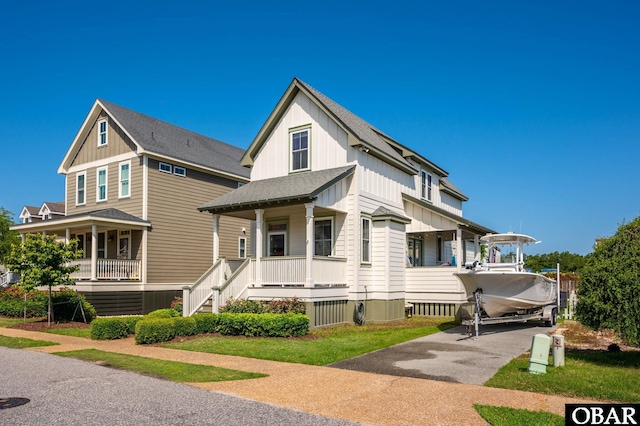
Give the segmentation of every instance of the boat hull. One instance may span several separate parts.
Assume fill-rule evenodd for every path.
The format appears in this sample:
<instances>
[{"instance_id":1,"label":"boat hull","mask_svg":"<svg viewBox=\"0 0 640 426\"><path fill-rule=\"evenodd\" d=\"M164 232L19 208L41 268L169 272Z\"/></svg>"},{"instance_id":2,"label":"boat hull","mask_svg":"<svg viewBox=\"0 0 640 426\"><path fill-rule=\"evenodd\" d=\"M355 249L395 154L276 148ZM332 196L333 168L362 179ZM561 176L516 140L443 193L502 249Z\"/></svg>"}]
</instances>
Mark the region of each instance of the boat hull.
<instances>
[{"instance_id":1,"label":"boat hull","mask_svg":"<svg viewBox=\"0 0 640 426\"><path fill-rule=\"evenodd\" d=\"M472 271L468 272L455 274L463 284L466 290L468 299L472 301L474 291L481 289L481 294L480 305L489 317L497 317L520 311L538 308L555 302L557 297L557 285L556 281L539 274L527 272L503 271Z\"/></svg>"}]
</instances>

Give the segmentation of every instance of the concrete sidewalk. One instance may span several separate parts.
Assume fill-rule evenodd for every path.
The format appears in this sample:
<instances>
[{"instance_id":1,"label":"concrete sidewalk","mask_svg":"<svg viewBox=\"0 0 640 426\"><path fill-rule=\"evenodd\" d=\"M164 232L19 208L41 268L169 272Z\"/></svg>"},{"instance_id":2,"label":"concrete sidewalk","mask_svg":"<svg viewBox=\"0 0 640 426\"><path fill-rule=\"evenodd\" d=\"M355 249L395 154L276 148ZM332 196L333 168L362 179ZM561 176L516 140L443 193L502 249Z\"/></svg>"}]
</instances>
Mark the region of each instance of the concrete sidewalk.
<instances>
[{"instance_id":1,"label":"concrete sidewalk","mask_svg":"<svg viewBox=\"0 0 640 426\"><path fill-rule=\"evenodd\" d=\"M71 350L95 348L100 350L160 359L207 365L268 374L266 378L227 382L190 384L198 388L230 394L253 400L333 418L368 424L383 425L486 425L484 421L473 408L473 404L481 404L546 411L564 415L565 404L590 401L555 396L485 387L481 386L345 370L328 367L321 367L177 350L152 346L136 345L133 338L111 341L96 341L80 338L6 328L0 328L0 334L13 337L20 337L55 342L61 345L36 348L30 350L52 353Z\"/></svg>"}]
</instances>

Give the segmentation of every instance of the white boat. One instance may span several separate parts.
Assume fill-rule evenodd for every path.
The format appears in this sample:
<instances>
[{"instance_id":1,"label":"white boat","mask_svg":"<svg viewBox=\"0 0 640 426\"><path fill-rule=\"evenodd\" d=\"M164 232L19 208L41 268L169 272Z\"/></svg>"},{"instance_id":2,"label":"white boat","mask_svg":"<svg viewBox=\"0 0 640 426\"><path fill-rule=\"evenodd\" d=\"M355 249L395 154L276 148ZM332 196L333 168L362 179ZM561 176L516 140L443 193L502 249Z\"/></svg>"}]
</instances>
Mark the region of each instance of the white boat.
<instances>
[{"instance_id":1,"label":"white boat","mask_svg":"<svg viewBox=\"0 0 640 426\"><path fill-rule=\"evenodd\" d=\"M470 269L455 274L462 282L466 290L468 299L473 302L477 291L479 305L488 317L499 317L509 314L522 313L554 303L557 298L557 282L540 274L529 272L524 269L523 246L532 243L538 243L535 238L523 234L507 233L505 234L491 234L481 237L480 241L486 244L487 251L486 256L488 261L478 261L466 266ZM516 251L503 254L505 247ZM502 260L511 260L503 263Z\"/></svg>"}]
</instances>

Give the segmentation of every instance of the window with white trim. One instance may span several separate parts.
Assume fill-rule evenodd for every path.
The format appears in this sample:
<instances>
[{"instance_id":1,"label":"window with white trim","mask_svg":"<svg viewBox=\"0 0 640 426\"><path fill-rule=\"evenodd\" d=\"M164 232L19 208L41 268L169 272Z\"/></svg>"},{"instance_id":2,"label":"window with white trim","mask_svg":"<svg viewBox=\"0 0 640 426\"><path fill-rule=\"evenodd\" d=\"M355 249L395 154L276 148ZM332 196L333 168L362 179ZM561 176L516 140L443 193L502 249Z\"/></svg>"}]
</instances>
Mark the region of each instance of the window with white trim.
<instances>
[{"instance_id":1,"label":"window with white trim","mask_svg":"<svg viewBox=\"0 0 640 426\"><path fill-rule=\"evenodd\" d=\"M163 172L170 173L172 173L173 169L172 165L167 163L160 162L159 165L159 170Z\"/></svg>"},{"instance_id":2,"label":"window with white trim","mask_svg":"<svg viewBox=\"0 0 640 426\"><path fill-rule=\"evenodd\" d=\"M239 237L238 255L240 259L242 259L246 258L246 237Z\"/></svg>"},{"instance_id":3,"label":"window with white trim","mask_svg":"<svg viewBox=\"0 0 640 426\"><path fill-rule=\"evenodd\" d=\"M103 119L99 121L98 122L98 146L106 146L108 142L108 123L107 119Z\"/></svg>"},{"instance_id":4,"label":"window with white trim","mask_svg":"<svg viewBox=\"0 0 640 426\"><path fill-rule=\"evenodd\" d=\"M76 205L86 205L86 171L76 173Z\"/></svg>"},{"instance_id":5,"label":"window with white trim","mask_svg":"<svg viewBox=\"0 0 640 426\"><path fill-rule=\"evenodd\" d=\"M371 219L367 217L361 217L361 263L371 264Z\"/></svg>"},{"instance_id":6,"label":"window with white trim","mask_svg":"<svg viewBox=\"0 0 640 426\"><path fill-rule=\"evenodd\" d=\"M119 198L123 198L130 197L131 193L130 192L130 175L131 163L132 162L129 161L120 163L119 168Z\"/></svg>"},{"instance_id":7,"label":"window with white trim","mask_svg":"<svg viewBox=\"0 0 640 426\"><path fill-rule=\"evenodd\" d=\"M421 198L425 199L432 202L432 175L423 170L421 172Z\"/></svg>"},{"instance_id":8,"label":"window with white trim","mask_svg":"<svg viewBox=\"0 0 640 426\"><path fill-rule=\"evenodd\" d=\"M96 202L107 201L107 167L97 168L97 176L96 180L97 184L96 193Z\"/></svg>"},{"instance_id":9,"label":"window with white trim","mask_svg":"<svg viewBox=\"0 0 640 426\"><path fill-rule=\"evenodd\" d=\"M186 168L178 166L174 166L173 168L174 172L175 175L183 177L186 177Z\"/></svg>"},{"instance_id":10,"label":"window with white trim","mask_svg":"<svg viewBox=\"0 0 640 426\"><path fill-rule=\"evenodd\" d=\"M303 130L290 132L291 148L291 171L308 170L309 168L309 136L310 132L308 128Z\"/></svg>"},{"instance_id":11,"label":"window with white trim","mask_svg":"<svg viewBox=\"0 0 640 426\"><path fill-rule=\"evenodd\" d=\"M331 218L326 219L316 219L314 222L314 243L315 247L314 252L314 256L331 256L333 253L333 222Z\"/></svg>"}]
</instances>

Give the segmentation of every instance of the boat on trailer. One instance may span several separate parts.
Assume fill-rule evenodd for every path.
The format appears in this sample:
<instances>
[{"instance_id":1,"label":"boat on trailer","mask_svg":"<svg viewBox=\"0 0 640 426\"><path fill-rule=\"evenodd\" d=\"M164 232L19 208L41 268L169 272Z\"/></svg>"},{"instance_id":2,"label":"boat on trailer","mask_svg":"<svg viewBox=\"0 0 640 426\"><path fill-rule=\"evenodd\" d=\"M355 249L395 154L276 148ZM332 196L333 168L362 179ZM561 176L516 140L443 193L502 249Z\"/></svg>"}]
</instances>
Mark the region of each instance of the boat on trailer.
<instances>
[{"instance_id":1,"label":"boat on trailer","mask_svg":"<svg viewBox=\"0 0 640 426\"><path fill-rule=\"evenodd\" d=\"M486 260L482 259L466 266L466 270L455 274L464 285L469 302L472 302L480 317L498 318L527 316L556 303L557 299L557 282L543 275L524 270L524 258L523 247L528 244L534 244L539 243L536 239L527 235L512 233L504 234L489 234L480 238L481 243L485 244L487 249ZM548 320L555 324L555 317L558 309L544 309L554 316ZM502 254L505 248L513 250L507 254Z\"/></svg>"}]
</instances>

